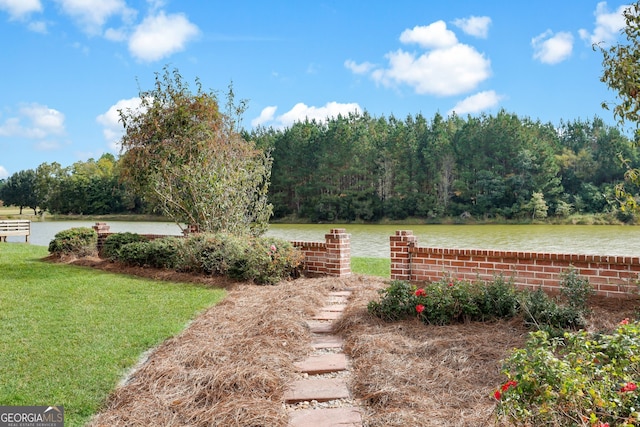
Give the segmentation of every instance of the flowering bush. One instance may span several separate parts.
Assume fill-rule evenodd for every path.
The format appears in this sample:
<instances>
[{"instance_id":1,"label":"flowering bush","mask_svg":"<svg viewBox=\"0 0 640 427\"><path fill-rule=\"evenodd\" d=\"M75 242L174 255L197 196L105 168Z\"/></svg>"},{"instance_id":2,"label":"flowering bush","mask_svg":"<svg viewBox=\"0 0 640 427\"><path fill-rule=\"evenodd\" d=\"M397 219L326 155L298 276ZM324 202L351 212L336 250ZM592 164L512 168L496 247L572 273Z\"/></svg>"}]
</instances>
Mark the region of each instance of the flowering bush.
<instances>
[{"instance_id":1,"label":"flowering bush","mask_svg":"<svg viewBox=\"0 0 640 427\"><path fill-rule=\"evenodd\" d=\"M517 425L590 426L636 426L640 421L640 392L636 384L640 379L640 324L624 320L612 334L589 334L585 332L566 332L562 338L551 338L546 331L532 332L525 348L514 350L504 362L503 372L509 380L494 392L494 398L498 400L496 414L499 420Z\"/></svg>"},{"instance_id":2,"label":"flowering bush","mask_svg":"<svg viewBox=\"0 0 640 427\"><path fill-rule=\"evenodd\" d=\"M500 277L496 277L493 282L485 284L479 282L459 281L452 279L446 279L426 285L420 288L403 281L392 281L389 287L380 291L381 300L369 302L368 309L371 314L389 321L404 319L416 316L425 323L442 325L454 322L481 320L496 318L507 318L516 315L518 311L517 293L513 284Z\"/></svg>"},{"instance_id":3,"label":"flowering bush","mask_svg":"<svg viewBox=\"0 0 640 427\"><path fill-rule=\"evenodd\" d=\"M415 294L415 286L405 281L393 280L388 287L379 291L381 297L380 301L369 301L368 308L369 313L386 321L394 321L408 318L415 315L418 303Z\"/></svg>"},{"instance_id":4,"label":"flowering bush","mask_svg":"<svg viewBox=\"0 0 640 427\"><path fill-rule=\"evenodd\" d=\"M571 269L563 277L561 284L561 295L564 299L552 299L540 289L533 291L518 291L512 281L507 281L501 276L497 276L490 283L463 281L447 278L427 284L419 288L404 281L393 281L388 288L380 291L381 301L371 301L368 306L369 313L388 321L404 319L416 316L425 323L442 325L456 322L471 321L481 321L499 318L510 318L521 314L526 323L539 329L543 329L556 335L562 335L564 329L576 329L584 325L584 314L588 311L587 299L594 292L588 281L577 276L575 270Z\"/></svg>"}]
</instances>

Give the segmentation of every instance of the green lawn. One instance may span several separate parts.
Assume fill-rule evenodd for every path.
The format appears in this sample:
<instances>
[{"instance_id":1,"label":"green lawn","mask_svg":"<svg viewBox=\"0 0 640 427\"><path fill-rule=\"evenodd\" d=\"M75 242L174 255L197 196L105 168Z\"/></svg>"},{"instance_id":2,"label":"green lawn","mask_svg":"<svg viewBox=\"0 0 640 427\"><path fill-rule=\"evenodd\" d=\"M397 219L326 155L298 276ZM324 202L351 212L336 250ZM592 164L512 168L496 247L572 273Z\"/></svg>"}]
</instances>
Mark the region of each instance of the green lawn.
<instances>
[{"instance_id":1,"label":"green lawn","mask_svg":"<svg viewBox=\"0 0 640 427\"><path fill-rule=\"evenodd\" d=\"M386 258L351 257L351 269L353 273L362 274L387 278L390 278L390 259Z\"/></svg>"},{"instance_id":2,"label":"green lawn","mask_svg":"<svg viewBox=\"0 0 640 427\"><path fill-rule=\"evenodd\" d=\"M65 426L81 426L98 410L108 394L138 360L142 353L181 331L199 312L221 300L225 295L224 291L187 284L160 282L104 272L88 268L42 262L41 258L47 255L47 248L15 243L0 243L0 405L65 405Z\"/></svg>"}]
</instances>

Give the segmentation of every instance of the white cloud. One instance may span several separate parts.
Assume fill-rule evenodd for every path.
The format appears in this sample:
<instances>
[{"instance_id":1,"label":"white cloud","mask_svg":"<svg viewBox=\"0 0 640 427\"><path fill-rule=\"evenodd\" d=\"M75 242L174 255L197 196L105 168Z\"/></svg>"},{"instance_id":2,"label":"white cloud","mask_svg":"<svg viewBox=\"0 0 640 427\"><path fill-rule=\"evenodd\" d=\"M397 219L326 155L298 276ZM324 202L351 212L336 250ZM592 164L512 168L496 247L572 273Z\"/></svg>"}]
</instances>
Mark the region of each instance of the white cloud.
<instances>
[{"instance_id":1,"label":"white cloud","mask_svg":"<svg viewBox=\"0 0 640 427\"><path fill-rule=\"evenodd\" d=\"M458 115L477 113L497 106L502 97L495 93L492 89L491 91L483 91L468 97L456 104L448 113L450 114L454 112Z\"/></svg>"},{"instance_id":2,"label":"white cloud","mask_svg":"<svg viewBox=\"0 0 640 427\"><path fill-rule=\"evenodd\" d=\"M128 8L124 0L56 0L60 5L64 13L75 19L80 27L89 35L97 35L101 33L103 27L110 18L114 16L119 16L127 23L135 16L136 12L132 9Z\"/></svg>"},{"instance_id":3,"label":"white cloud","mask_svg":"<svg viewBox=\"0 0 640 427\"><path fill-rule=\"evenodd\" d=\"M162 9L166 2L162 0L147 0L147 15L141 22L137 22L138 11L127 6L127 0L52 0L58 4L62 13L68 16L89 36L101 36L112 42L126 42L131 55L135 58L147 62L157 61L185 49L187 43L200 34L200 29L182 13L168 14ZM12 19L25 19L31 12L39 12L43 10L41 0L0 0L0 10L8 12ZM46 34L48 22L35 20L26 23L30 31Z\"/></svg>"},{"instance_id":4,"label":"white cloud","mask_svg":"<svg viewBox=\"0 0 640 427\"><path fill-rule=\"evenodd\" d=\"M119 111L135 111L140 108L141 100L138 96L133 98L120 100L109 108L106 112L96 117L96 121L103 126L103 135L111 150L118 153L120 146L120 140L124 133L124 129L123 125L120 121L120 115Z\"/></svg>"},{"instance_id":5,"label":"white cloud","mask_svg":"<svg viewBox=\"0 0 640 427\"><path fill-rule=\"evenodd\" d=\"M376 67L373 63L365 62L358 64L352 60L346 60L344 63L345 67L350 70L355 74L366 74Z\"/></svg>"},{"instance_id":6,"label":"white cloud","mask_svg":"<svg viewBox=\"0 0 640 427\"><path fill-rule=\"evenodd\" d=\"M408 29L402 32L400 39L401 42L407 44L412 43L416 43L422 47L427 48L445 48L454 45L458 42L455 34L446 28L446 22L439 20L427 26L417 26L412 29Z\"/></svg>"},{"instance_id":7,"label":"white cloud","mask_svg":"<svg viewBox=\"0 0 640 427\"><path fill-rule=\"evenodd\" d=\"M472 16L468 18L457 19L453 21L453 24L460 28L467 34L471 35L475 37L486 39L488 36L489 27L492 21L490 17L484 16L478 17Z\"/></svg>"},{"instance_id":8,"label":"white cloud","mask_svg":"<svg viewBox=\"0 0 640 427\"><path fill-rule=\"evenodd\" d=\"M613 12L609 12L606 1L604 1L598 3L594 14L596 18L595 21L595 27L592 33L585 29L580 29L579 32L581 38L592 44L601 43L611 43L616 39L620 31L625 25L623 13L630 5L621 5Z\"/></svg>"},{"instance_id":9,"label":"white cloud","mask_svg":"<svg viewBox=\"0 0 640 427\"><path fill-rule=\"evenodd\" d=\"M0 179L5 179L9 177L9 173L5 167L1 165L0 166Z\"/></svg>"},{"instance_id":10,"label":"white cloud","mask_svg":"<svg viewBox=\"0 0 640 427\"><path fill-rule=\"evenodd\" d=\"M61 145L59 141L46 139L44 140L39 140L35 145L35 149L38 151L51 151L56 150L61 147L59 146Z\"/></svg>"},{"instance_id":11,"label":"white cloud","mask_svg":"<svg viewBox=\"0 0 640 427\"><path fill-rule=\"evenodd\" d=\"M277 106L269 106L264 108L261 112L259 117L253 119L251 122L252 127L256 127L273 120L275 113L277 109Z\"/></svg>"},{"instance_id":12,"label":"white cloud","mask_svg":"<svg viewBox=\"0 0 640 427\"><path fill-rule=\"evenodd\" d=\"M116 42L122 42L127 40L128 36L127 32L125 28L119 28L117 29L113 28L109 28L105 30L104 35L105 39Z\"/></svg>"},{"instance_id":13,"label":"white cloud","mask_svg":"<svg viewBox=\"0 0 640 427\"><path fill-rule=\"evenodd\" d=\"M412 87L417 94L427 94L441 96L457 95L473 90L491 75L491 68L490 61L473 47L459 42L454 33L446 28L446 24L442 21L437 21L427 26L418 26L403 32L399 40L404 43L416 43L427 50L423 53L411 52L400 49L385 55L388 60L388 67L376 67L367 62L359 65L350 60L345 62L345 66L357 74L369 73L370 77L377 83L387 87L406 85Z\"/></svg>"},{"instance_id":14,"label":"white cloud","mask_svg":"<svg viewBox=\"0 0 640 427\"><path fill-rule=\"evenodd\" d=\"M200 34L199 28L194 24L190 22L184 14L178 14L166 15L162 10L159 14L145 18L141 24L136 28L129 41L129 49L132 55L140 60L150 62L159 60L176 52L181 51L185 48L185 44Z\"/></svg>"},{"instance_id":15,"label":"white cloud","mask_svg":"<svg viewBox=\"0 0 640 427\"><path fill-rule=\"evenodd\" d=\"M64 121L66 117L61 112L36 103L22 105L19 109L17 116L8 118L2 123L0 123L0 137L17 137L35 139L43 139L53 135L63 135L65 131Z\"/></svg>"},{"instance_id":16,"label":"white cloud","mask_svg":"<svg viewBox=\"0 0 640 427\"><path fill-rule=\"evenodd\" d=\"M166 1L164 0L147 0L147 3L149 7L150 13L154 13L161 9L166 5Z\"/></svg>"},{"instance_id":17,"label":"white cloud","mask_svg":"<svg viewBox=\"0 0 640 427\"><path fill-rule=\"evenodd\" d=\"M565 60L571 55L573 47L573 36L567 32L560 32L554 35L550 29L531 40L531 44L534 50L533 57L543 63L550 64L556 64Z\"/></svg>"},{"instance_id":18,"label":"white cloud","mask_svg":"<svg viewBox=\"0 0 640 427\"><path fill-rule=\"evenodd\" d=\"M414 88L416 93L443 96L455 95L472 90L480 83L490 77L490 61L470 46L463 44L457 44L450 47L433 50L420 56L400 50L385 55L389 60L389 68L373 70L372 76L375 81L386 86L392 86L396 84L406 84Z\"/></svg>"},{"instance_id":19,"label":"white cloud","mask_svg":"<svg viewBox=\"0 0 640 427\"><path fill-rule=\"evenodd\" d=\"M42 5L40 0L0 0L0 10L4 10L10 15L11 19L23 19L28 15L34 12L42 12Z\"/></svg>"},{"instance_id":20,"label":"white cloud","mask_svg":"<svg viewBox=\"0 0 640 427\"><path fill-rule=\"evenodd\" d=\"M27 24L27 27L30 31L38 33L45 34L48 32L47 25L47 23L43 21L32 21Z\"/></svg>"},{"instance_id":21,"label":"white cloud","mask_svg":"<svg viewBox=\"0 0 640 427\"><path fill-rule=\"evenodd\" d=\"M321 107L308 106L303 103L298 103L289 111L279 116L274 117L277 107L274 106L263 109L260 116L252 121L253 126L255 122L259 122L261 118L269 118L257 124L264 124L271 121L268 125L277 128L282 128L289 127L295 123L307 120L315 120L319 122L324 122L332 117L336 117L339 115L346 116L350 113L360 113L363 111L357 103L345 103L329 102Z\"/></svg>"}]
</instances>

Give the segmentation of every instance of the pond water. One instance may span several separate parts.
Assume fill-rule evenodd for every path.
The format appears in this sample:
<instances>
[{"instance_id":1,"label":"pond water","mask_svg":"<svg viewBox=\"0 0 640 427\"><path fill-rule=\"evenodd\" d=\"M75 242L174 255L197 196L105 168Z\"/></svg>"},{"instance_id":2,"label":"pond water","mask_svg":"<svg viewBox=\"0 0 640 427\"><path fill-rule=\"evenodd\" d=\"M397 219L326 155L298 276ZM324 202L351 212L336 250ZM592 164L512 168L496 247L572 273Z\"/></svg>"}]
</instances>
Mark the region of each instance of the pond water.
<instances>
[{"instance_id":1,"label":"pond water","mask_svg":"<svg viewBox=\"0 0 640 427\"><path fill-rule=\"evenodd\" d=\"M640 226L586 225L374 225L352 224L275 224L271 226L267 235L288 240L317 241L324 241L324 235L334 228L344 228L351 236L351 255L357 257L389 257L389 237L397 230L412 230L417 237L419 246L447 248L485 249L611 255L640 256ZM57 232L74 227L92 227L96 222L86 221L50 221L32 223L31 244L47 246ZM108 221L112 232L135 232L143 234L158 234L181 235L181 229L174 223L153 222ZM24 242L24 237L10 237L7 241Z\"/></svg>"}]
</instances>

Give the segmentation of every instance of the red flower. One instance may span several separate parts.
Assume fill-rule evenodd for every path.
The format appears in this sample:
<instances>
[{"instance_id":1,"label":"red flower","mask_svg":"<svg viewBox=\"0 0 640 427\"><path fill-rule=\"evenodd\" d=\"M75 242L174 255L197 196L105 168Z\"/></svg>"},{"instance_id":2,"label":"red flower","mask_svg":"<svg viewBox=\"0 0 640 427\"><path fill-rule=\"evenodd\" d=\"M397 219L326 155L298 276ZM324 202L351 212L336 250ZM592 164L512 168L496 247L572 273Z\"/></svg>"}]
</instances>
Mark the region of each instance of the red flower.
<instances>
[{"instance_id":1,"label":"red flower","mask_svg":"<svg viewBox=\"0 0 640 427\"><path fill-rule=\"evenodd\" d=\"M637 390L637 386L636 384L632 382L628 382L621 388L621 392L629 392Z\"/></svg>"},{"instance_id":2,"label":"red flower","mask_svg":"<svg viewBox=\"0 0 640 427\"><path fill-rule=\"evenodd\" d=\"M419 296L418 297L422 296L426 296L426 291L422 288L415 290L415 296Z\"/></svg>"},{"instance_id":3,"label":"red flower","mask_svg":"<svg viewBox=\"0 0 640 427\"><path fill-rule=\"evenodd\" d=\"M455 286L454 285L454 283L453 282L449 282L448 286L451 287Z\"/></svg>"},{"instance_id":4,"label":"red flower","mask_svg":"<svg viewBox=\"0 0 640 427\"><path fill-rule=\"evenodd\" d=\"M630 319L626 318L621 321L620 322L621 325L625 325L629 324L629 320Z\"/></svg>"},{"instance_id":5,"label":"red flower","mask_svg":"<svg viewBox=\"0 0 640 427\"><path fill-rule=\"evenodd\" d=\"M513 380L509 380L500 387L500 389L495 391L494 393L494 397L496 400L500 400L502 396L502 394L508 390L512 387L516 387L517 386L517 382Z\"/></svg>"},{"instance_id":6,"label":"red flower","mask_svg":"<svg viewBox=\"0 0 640 427\"><path fill-rule=\"evenodd\" d=\"M418 313L422 313L424 311L425 307L424 305L420 304L419 304L415 307L417 312Z\"/></svg>"},{"instance_id":7,"label":"red flower","mask_svg":"<svg viewBox=\"0 0 640 427\"><path fill-rule=\"evenodd\" d=\"M510 380L501 386L501 391L507 391L510 387L514 387L517 386L517 382L512 380Z\"/></svg>"},{"instance_id":8,"label":"red flower","mask_svg":"<svg viewBox=\"0 0 640 427\"><path fill-rule=\"evenodd\" d=\"M610 426L608 422L606 423L599 422L597 425L597 427L610 427Z\"/></svg>"}]
</instances>

